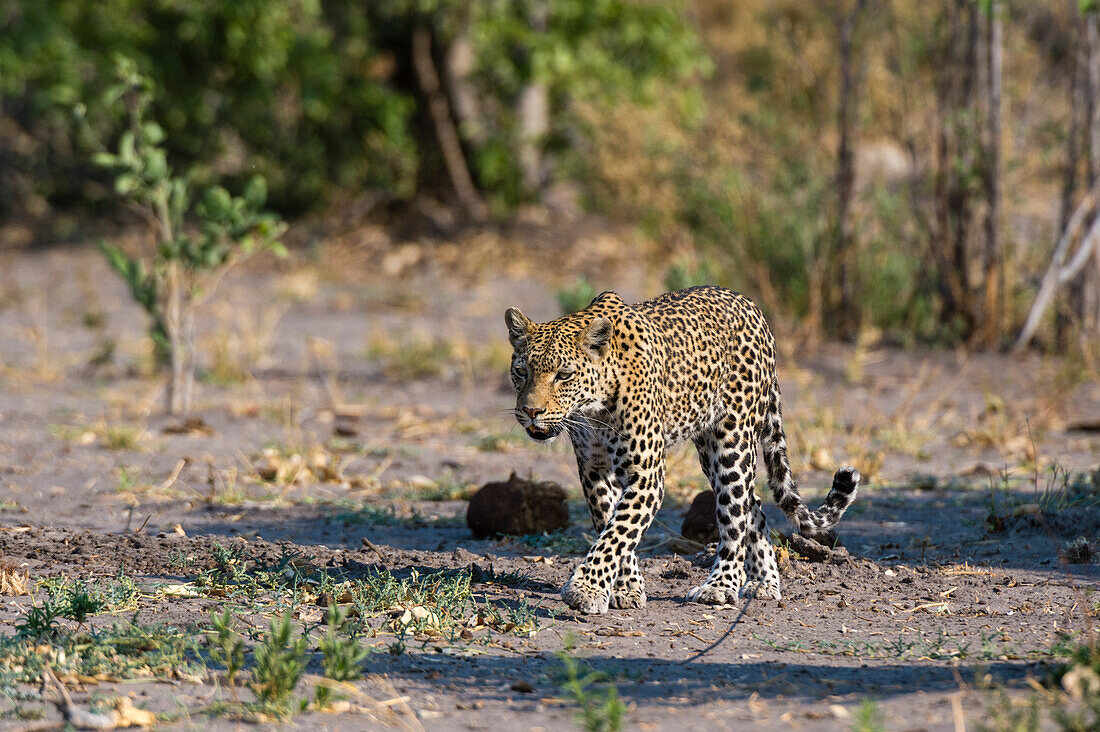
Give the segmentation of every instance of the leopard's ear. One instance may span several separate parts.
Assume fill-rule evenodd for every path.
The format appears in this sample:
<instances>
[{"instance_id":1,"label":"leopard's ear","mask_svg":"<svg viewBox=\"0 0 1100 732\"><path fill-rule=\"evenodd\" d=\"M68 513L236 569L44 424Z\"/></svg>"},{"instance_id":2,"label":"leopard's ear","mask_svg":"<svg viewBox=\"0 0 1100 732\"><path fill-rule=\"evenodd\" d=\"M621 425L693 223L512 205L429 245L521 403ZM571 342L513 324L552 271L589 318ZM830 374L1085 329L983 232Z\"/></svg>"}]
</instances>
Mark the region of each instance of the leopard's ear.
<instances>
[{"instance_id":1,"label":"leopard's ear","mask_svg":"<svg viewBox=\"0 0 1100 732\"><path fill-rule=\"evenodd\" d=\"M518 350L526 346L529 334L533 330L534 325L518 308L510 307L505 312L505 322L508 329L509 337L510 342L514 349Z\"/></svg>"},{"instance_id":2,"label":"leopard's ear","mask_svg":"<svg viewBox=\"0 0 1100 732\"><path fill-rule=\"evenodd\" d=\"M610 347L610 343L614 330L612 321L603 317L594 319L582 333L579 339L579 344L582 350L588 354L593 360L597 362L603 359Z\"/></svg>"}]
</instances>

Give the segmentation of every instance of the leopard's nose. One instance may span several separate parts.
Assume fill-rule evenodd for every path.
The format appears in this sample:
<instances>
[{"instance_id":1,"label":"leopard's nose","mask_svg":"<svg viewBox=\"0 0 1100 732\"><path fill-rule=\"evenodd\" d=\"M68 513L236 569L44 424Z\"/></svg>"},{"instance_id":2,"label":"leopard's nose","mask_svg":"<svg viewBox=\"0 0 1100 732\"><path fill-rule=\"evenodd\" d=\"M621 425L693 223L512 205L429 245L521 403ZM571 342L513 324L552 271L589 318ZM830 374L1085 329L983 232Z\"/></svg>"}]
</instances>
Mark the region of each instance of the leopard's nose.
<instances>
[{"instance_id":1,"label":"leopard's nose","mask_svg":"<svg viewBox=\"0 0 1100 732\"><path fill-rule=\"evenodd\" d=\"M543 408L534 408L525 406L521 408L531 419L535 419L539 415L547 411Z\"/></svg>"}]
</instances>

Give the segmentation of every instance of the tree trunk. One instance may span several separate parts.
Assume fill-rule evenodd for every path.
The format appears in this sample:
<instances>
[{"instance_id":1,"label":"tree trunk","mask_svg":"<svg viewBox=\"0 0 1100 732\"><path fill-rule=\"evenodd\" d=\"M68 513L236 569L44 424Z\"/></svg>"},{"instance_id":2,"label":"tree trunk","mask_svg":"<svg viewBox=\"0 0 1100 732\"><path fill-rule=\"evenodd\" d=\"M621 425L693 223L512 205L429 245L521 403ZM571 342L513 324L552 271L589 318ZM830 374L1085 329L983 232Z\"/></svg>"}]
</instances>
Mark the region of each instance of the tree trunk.
<instances>
[{"instance_id":1,"label":"tree trunk","mask_svg":"<svg viewBox=\"0 0 1100 732\"><path fill-rule=\"evenodd\" d=\"M1068 123L1068 131L1066 145L1066 155L1061 196L1058 232L1066 231L1073 210L1073 200L1076 192L1080 159L1080 126L1079 119L1083 103L1087 60L1084 56L1086 49L1083 30L1079 25L1076 37L1076 47L1074 52L1070 94L1071 104ZM1064 309L1060 306L1055 313L1055 341L1064 349L1068 344L1072 321Z\"/></svg>"},{"instance_id":2,"label":"tree trunk","mask_svg":"<svg viewBox=\"0 0 1100 732\"><path fill-rule=\"evenodd\" d=\"M518 160L524 192L529 195L535 194L542 188L544 181L542 147L546 135L550 129L549 106L549 91L544 81L537 78L531 78L521 90L517 104L516 111L519 128L518 133ZM537 32L545 32L549 18L549 6L544 0L534 0L530 6L529 21L532 29Z\"/></svg>"},{"instance_id":3,"label":"tree trunk","mask_svg":"<svg viewBox=\"0 0 1100 732\"><path fill-rule=\"evenodd\" d=\"M432 56L432 33L427 27L419 26L413 30L412 45L413 62L420 89L426 101L447 171L455 194L468 216L476 222L487 218L487 209L474 184L466 162L450 111L447 99L441 88L439 78Z\"/></svg>"},{"instance_id":4,"label":"tree trunk","mask_svg":"<svg viewBox=\"0 0 1100 732\"><path fill-rule=\"evenodd\" d=\"M548 91L544 83L532 81L523 88L517 104L517 115L519 122L519 146L518 157L523 188L528 195L536 194L544 184L542 145L549 128L549 100Z\"/></svg>"},{"instance_id":5,"label":"tree trunk","mask_svg":"<svg viewBox=\"0 0 1100 732\"><path fill-rule=\"evenodd\" d=\"M997 0L990 0L986 20L986 101L988 117L988 134L985 173L988 208L985 221L984 300L981 340L987 348L995 346L1001 331L1003 316L1003 293L1004 267L1000 223L1002 195L1001 191L1002 85L1003 52L1001 3Z\"/></svg>"},{"instance_id":6,"label":"tree trunk","mask_svg":"<svg viewBox=\"0 0 1100 732\"><path fill-rule=\"evenodd\" d=\"M168 263L165 278L165 325L169 344L170 372L166 396L167 408L170 415L179 415L185 413L185 357L183 340L182 306L182 287L180 265L176 260Z\"/></svg>"},{"instance_id":7,"label":"tree trunk","mask_svg":"<svg viewBox=\"0 0 1100 732\"><path fill-rule=\"evenodd\" d=\"M458 125L458 132L462 139L475 147L483 146L487 136L481 101L470 77L474 62L474 50L469 34L471 0L467 0L454 12L455 29L444 52L443 69L447 94Z\"/></svg>"},{"instance_id":8,"label":"tree trunk","mask_svg":"<svg viewBox=\"0 0 1100 732\"><path fill-rule=\"evenodd\" d=\"M469 78L473 63L473 49L466 29L463 25L455 35L449 44L445 53L444 70L453 110L459 126L459 132L462 138L475 146L481 146L486 141L486 130L480 100Z\"/></svg>"},{"instance_id":9,"label":"tree trunk","mask_svg":"<svg viewBox=\"0 0 1100 732\"><path fill-rule=\"evenodd\" d=\"M1089 190L1093 189L1100 176L1100 96L1100 15L1095 11L1090 11L1084 16L1085 38L1085 88L1087 175ZM1069 309L1082 335L1096 330L1100 325L1100 317L1097 313L1097 301L1100 297L1100 280L1095 268L1086 268L1075 277L1069 288Z\"/></svg>"},{"instance_id":10,"label":"tree trunk","mask_svg":"<svg viewBox=\"0 0 1100 732\"><path fill-rule=\"evenodd\" d=\"M836 256L840 294L839 312L836 321L840 337L850 341L856 339L860 326L860 313L856 303L855 256L851 216L851 205L854 183L853 127L858 107L858 90L852 62L852 41L857 22L866 5L866 0L856 0L854 7L841 17L838 28L841 84L838 108L838 128L839 136L836 179L837 187Z\"/></svg>"},{"instance_id":11,"label":"tree trunk","mask_svg":"<svg viewBox=\"0 0 1100 732\"><path fill-rule=\"evenodd\" d=\"M1086 17L1086 24L1088 55L1087 77L1089 164L1089 179L1090 191L1100 180L1100 101L1098 97L1100 93L1100 13L1093 9ZM1079 312L1083 344L1087 344L1090 338L1100 334L1100 248L1093 249L1094 266L1085 268L1078 278L1080 283Z\"/></svg>"},{"instance_id":12,"label":"tree trunk","mask_svg":"<svg viewBox=\"0 0 1100 732\"><path fill-rule=\"evenodd\" d=\"M948 6L948 35L945 45L945 62L941 64L937 86L939 126L937 141L937 170L935 182L937 233L934 255L937 265L942 304L940 319L943 325L952 327L961 321L964 336L973 334L974 324L973 292L969 270L969 241L972 212L968 175L959 173L973 168L973 132L971 119L974 111L973 89L978 65L977 51L979 10L970 0L954 0Z\"/></svg>"},{"instance_id":13,"label":"tree trunk","mask_svg":"<svg viewBox=\"0 0 1100 732\"><path fill-rule=\"evenodd\" d=\"M189 294L186 298L182 319L182 337L184 350L185 364L182 380L182 405L183 413L187 414L191 411L193 400L194 382L196 367L195 359L196 349L196 335L194 311L196 306Z\"/></svg>"},{"instance_id":14,"label":"tree trunk","mask_svg":"<svg viewBox=\"0 0 1100 732\"><path fill-rule=\"evenodd\" d=\"M965 9L967 16L967 32L965 41L964 62L957 112L968 111L967 120L957 122L964 129L955 137L959 147L957 154L961 160L963 169L968 172L974 170L977 139L974 119L975 111L975 87L980 65L978 50L980 35L980 10L977 4L967 0L956 0ZM968 180L969 176L956 173L953 200L953 219L955 226L952 256L957 278L964 296L963 300L965 331L968 335L973 334L977 321L975 314L976 306L970 270L970 229L972 222L972 191Z\"/></svg>"}]
</instances>

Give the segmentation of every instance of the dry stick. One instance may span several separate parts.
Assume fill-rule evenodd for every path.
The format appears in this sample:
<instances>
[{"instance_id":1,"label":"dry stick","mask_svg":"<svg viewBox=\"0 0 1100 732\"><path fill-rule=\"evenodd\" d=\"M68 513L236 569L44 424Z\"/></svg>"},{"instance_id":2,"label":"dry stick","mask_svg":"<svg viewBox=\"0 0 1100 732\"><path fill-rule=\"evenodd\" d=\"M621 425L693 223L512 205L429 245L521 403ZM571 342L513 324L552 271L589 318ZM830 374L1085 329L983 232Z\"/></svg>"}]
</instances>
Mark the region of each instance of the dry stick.
<instances>
[{"instance_id":1,"label":"dry stick","mask_svg":"<svg viewBox=\"0 0 1100 732\"><path fill-rule=\"evenodd\" d=\"M374 552L383 566L386 564L386 558L380 549L367 538L363 537L361 540L362 545Z\"/></svg>"},{"instance_id":2,"label":"dry stick","mask_svg":"<svg viewBox=\"0 0 1100 732\"><path fill-rule=\"evenodd\" d=\"M952 695L951 699L954 727L955 732L966 732L965 718L962 706L962 692L958 692Z\"/></svg>"},{"instance_id":3,"label":"dry stick","mask_svg":"<svg viewBox=\"0 0 1100 732\"><path fill-rule=\"evenodd\" d=\"M67 721L77 728L83 729L112 730L118 728L119 722L117 713L107 714L99 714L81 709L74 704L64 685L56 676L51 668L47 665L43 674L54 685L63 701L58 704Z\"/></svg>"},{"instance_id":4,"label":"dry stick","mask_svg":"<svg viewBox=\"0 0 1100 732\"><path fill-rule=\"evenodd\" d=\"M1075 277L1085 264L1095 248L1100 228L1100 219L1096 219L1072 260L1058 273L1058 285L1064 285Z\"/></svg>"},{"instance_id":5,"label":"dry stick","mask_svg":"<svg viewBox=\"0 0 1100 732\"><path fill-rule=\"evenodd\" d=\"M138 534L143 532L150 519L156 514L155 510L154 512L150 513L138 528L133 531L134 534Z\"/></svg>"},{"instance_id":6,"label":"dry stick","mask_svg":"<svg viewBox=\"0 0 1100 732\"><path fill-rule=\"evenodd\" d=\"M1011 349L1012 354L1018 353L1030 342L1038 327L1041 318L1058 288L1070 280L1082 266L1091 252L1100 233L1100 219L1094 221L1081 244L1078 252L1067 268L1063 266L1070 243L1092 210L1096 202L1096 189L1087 194L1072 215L1055 248L1050 266L1044 277L1038 293L1024 325Z\"/></svg>"},{"instance_id":7,"label":"dry stick","mask_svg":"<svg viewBox=\"0 0 1100 732\"><path fill-rule=\"evenodd\" d=\"M159 486L159 490L164 491L170 488L175 483L183 469L186 465L187 461L186 459L180 459L171 473L165 481Z\"/></svg>"}]
</instances>

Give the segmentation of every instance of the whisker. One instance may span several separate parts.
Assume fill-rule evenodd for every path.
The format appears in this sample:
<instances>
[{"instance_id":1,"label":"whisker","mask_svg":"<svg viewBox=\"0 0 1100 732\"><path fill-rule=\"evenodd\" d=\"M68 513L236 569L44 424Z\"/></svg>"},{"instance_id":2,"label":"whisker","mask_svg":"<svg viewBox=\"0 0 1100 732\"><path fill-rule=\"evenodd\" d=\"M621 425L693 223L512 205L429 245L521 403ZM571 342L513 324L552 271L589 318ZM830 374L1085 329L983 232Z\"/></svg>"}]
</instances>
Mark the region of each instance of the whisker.
<instances>
[{"instance_id":1,"label":"whisker","mask_svg":"<svg viewBox=\"0 0 1100 732\"><path fill-rule=\"evenodd\" d=\"M593 422L609 430L614 433L619 437L625 439L624 435L608 423L597 418L587 415L583 415L582 418L588 422ZM589 425L590 429L591 425Z\"/></svg>"},{"instance_id":2,"label":"whisker","mask_svg":"<svg viewBox=\"0 0 1100 732\"><path fill-rule=\"evenodd\" d=\"M573 430L576 430L578 434L584 435L583 434L590 431L590 427L574 419L567 416L561 418L561 422L570 433L570 434L574 434Z\"/></svg>"}]
</instances>

